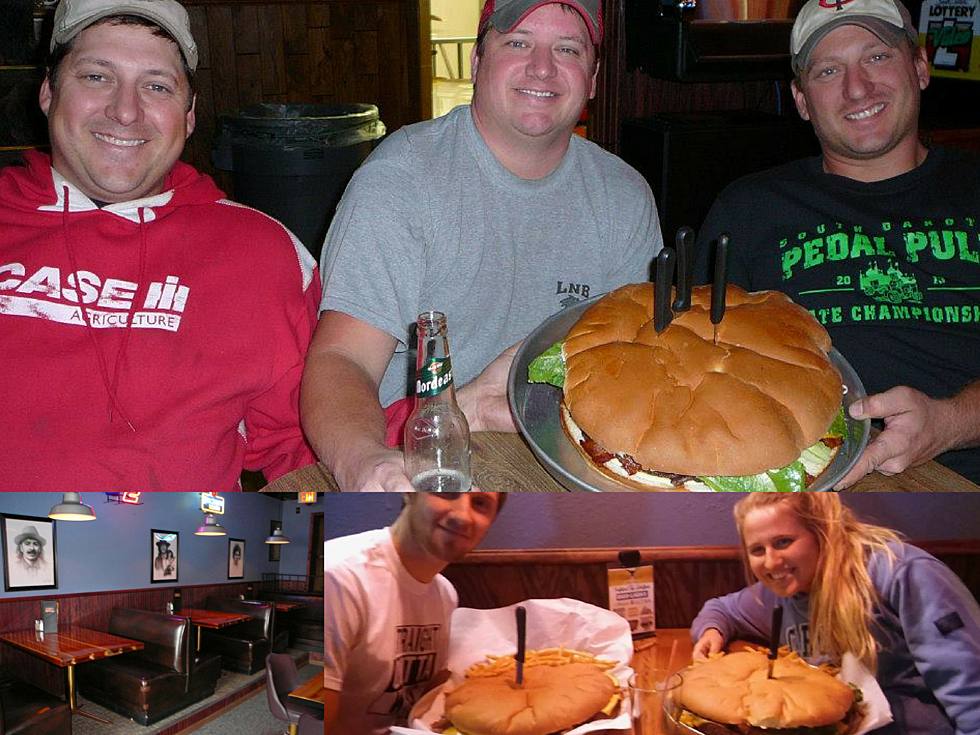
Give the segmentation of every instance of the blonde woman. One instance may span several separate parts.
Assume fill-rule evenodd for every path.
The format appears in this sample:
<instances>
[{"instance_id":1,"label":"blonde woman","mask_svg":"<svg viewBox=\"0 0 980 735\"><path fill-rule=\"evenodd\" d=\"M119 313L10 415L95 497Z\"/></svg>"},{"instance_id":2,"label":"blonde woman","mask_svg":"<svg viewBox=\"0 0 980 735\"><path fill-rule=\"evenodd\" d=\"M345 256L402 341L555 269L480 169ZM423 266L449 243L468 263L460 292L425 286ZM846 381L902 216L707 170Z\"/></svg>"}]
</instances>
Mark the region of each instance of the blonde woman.
<instances>
[{"instance_id":1,"label":"blonde woman","mask_svg":"<svg viewBox=\"0 0 980 735\"><path fill-rule=\"evenodd\" d=\"M792 494L751 493L736 504L734 515L742 543L740 548L750 586L738 592L707 601L691 626L697 659L721 650L734 638L769 639L772 607L780 603L784 609L780 641L810 661L839 661L848 650L864 662L875 675L892 708L894 724L874 731L875 735L980 735L980 608L969 591L949 568L923 550L904 543L894 531L862 522L832 493Z\"/></svg>"}]
</instances>

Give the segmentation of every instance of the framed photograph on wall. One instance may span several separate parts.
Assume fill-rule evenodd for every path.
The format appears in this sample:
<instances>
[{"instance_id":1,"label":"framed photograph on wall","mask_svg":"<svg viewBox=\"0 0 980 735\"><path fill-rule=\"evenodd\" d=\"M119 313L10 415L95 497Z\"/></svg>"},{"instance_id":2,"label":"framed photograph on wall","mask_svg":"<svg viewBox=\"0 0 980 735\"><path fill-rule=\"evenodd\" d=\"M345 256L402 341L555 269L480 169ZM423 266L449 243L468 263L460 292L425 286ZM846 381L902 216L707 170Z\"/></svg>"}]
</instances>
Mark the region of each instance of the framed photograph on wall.
<instances>
[{"instance_id":1,"label":"framed photograph on wall","mask_svg":"<svg viewBox=\"0 0 980 735\"><path fill-rule=\"evenodd\" d=\"M228 557L228 579L242 579L244 575L245 540L229 538Z\"/></svg>"},{"instance_id":2,"label":"framed photograph on wall","mask_svg":"<svg viewBox=\"0 0 980 735\"><path fill-rule=\"evenodd\" d=\"M2 542L4 587L6 592L29 590L57 589L56 521L43 517L35 517L10 514L0 514L0 538Z\"/></svg>"},{"instance_id":3,"label":"framed photograph on wall","mask_svg":"<svg viewBox=\"0 0 980 735\"><path fill-rule=\"evenodd\" d=\"M272 544L267 544L268 548L268 560L271 562L279 562L281 557L281 544L274 543ZM272 520L270 523L270 537L274 534L276 530L281 530L282 526L282 520Z\"/></svg>"},{"instance_id":4,"label":"framed photograph on wall","mask_svg":"<svg viewBox=\"0 0 980 735\"><path fill-rule=\"evenodd\" d=\"M161 530L151 530L151 583L177 583L178 577L179 533Z\"/></svg>"}]
</instances>

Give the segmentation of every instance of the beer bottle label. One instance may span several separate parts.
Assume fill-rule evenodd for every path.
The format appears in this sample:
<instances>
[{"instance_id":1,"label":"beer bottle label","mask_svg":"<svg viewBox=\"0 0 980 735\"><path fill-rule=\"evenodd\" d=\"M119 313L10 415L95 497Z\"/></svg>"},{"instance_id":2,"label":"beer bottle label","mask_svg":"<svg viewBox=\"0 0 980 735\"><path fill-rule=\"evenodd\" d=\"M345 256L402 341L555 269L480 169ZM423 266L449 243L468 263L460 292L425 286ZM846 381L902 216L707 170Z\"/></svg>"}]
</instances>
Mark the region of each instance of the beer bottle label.
<instances>
[{"instance_id":1,"label":"beer bottle label","mask_svg":"<svg viewBox=\"0 0 980 735\"><path fill-rule=\"evenodd\" d=\"M416 396L424 398L436 396L452 384L452 367L450 357L444 358L432 358L419 368L417 377L416 390Z\"/></svg>"}]
</instances>

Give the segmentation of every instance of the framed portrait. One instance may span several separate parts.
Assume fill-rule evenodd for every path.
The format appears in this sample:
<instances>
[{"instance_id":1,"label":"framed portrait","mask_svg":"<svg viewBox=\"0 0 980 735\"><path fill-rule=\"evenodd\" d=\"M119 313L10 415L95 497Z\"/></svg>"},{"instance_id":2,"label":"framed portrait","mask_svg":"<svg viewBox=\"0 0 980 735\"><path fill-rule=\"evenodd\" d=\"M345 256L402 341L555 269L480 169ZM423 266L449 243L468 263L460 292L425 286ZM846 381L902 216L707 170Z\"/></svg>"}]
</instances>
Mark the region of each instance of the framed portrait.
<instances>
[{"instance_id":1,"label":"framed portrait","mask_svg":"<svg viewBox=\"0 0 980 735\"><path fill-rule=\"evenodd\" d=\"M245 540L229 538L228 557L228 579L242 579L244 576L245 552Z\"/></svg>"},{"instance_id":2,"label":"framed portrait","mask_svg":"<svg viewBox=\"0 0 980 735\"><path fill-rule=\"evenodd\" d=\"M281 558L281 544L267 544L268 548L268 560L271 562L279 562ZM276 530L281 530L282 526L282 521L278 520L272 520L270 523L270 538Z\"/></svg>"},{"instance_id":3,"label":"framed portrait","mask_svg":"<svg viewBox=\"0 0 980 735\"><path fill-rule=\"evenodd\" d=\"M10 514L0 514L0 539L2 543L4 588L6 592L29 590L57 589L56 522L46 517L35 517Z\"/></svg>"},{"instance_id":4,"label":"framed portrait","mask_svg":"<svg viewBox=\"0 0 980 735\"><path fill-rule=\"evenodd\" d=\"M175 532L153 529L151 533L151 583L178 583L179 567L179 533Z\"/></svg>"}]
</instances>

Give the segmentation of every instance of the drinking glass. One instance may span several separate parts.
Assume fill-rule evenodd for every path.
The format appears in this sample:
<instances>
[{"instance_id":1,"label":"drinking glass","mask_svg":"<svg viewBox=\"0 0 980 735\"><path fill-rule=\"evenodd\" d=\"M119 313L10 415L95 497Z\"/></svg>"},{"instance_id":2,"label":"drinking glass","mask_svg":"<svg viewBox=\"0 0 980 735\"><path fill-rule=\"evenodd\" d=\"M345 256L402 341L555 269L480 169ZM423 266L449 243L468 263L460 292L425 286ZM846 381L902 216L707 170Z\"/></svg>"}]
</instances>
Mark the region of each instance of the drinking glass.
<instances>
[{"instance_id":1,"label":"drinking glass","mask_svg":"<svg viewBox=\"0 0 980 735\"><path fill-rule=\"evenodd\" d=\"M681 673L672 673L662 669L651 669L635 673L629 679L630 700L633 735L673 735L676 731L674 724L679 714L678 690L682 683Z\"/></svg>"}]
</instances>

